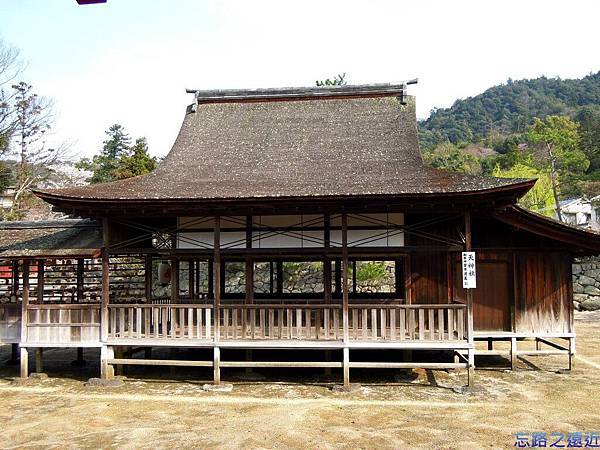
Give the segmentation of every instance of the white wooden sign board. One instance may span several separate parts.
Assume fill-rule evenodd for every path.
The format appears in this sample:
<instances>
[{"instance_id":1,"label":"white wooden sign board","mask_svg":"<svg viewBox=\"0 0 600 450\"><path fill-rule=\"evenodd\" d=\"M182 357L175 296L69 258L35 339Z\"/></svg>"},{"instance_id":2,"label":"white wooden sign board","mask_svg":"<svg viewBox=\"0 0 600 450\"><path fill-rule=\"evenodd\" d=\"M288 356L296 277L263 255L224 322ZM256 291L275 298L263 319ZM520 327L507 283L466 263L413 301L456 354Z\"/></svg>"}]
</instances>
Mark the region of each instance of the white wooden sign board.
<instances>
[{"instance_id":1,"label":"white wooden sign board","mask_svg":"<svg viewBox=\"0 0 600 450\"><path fill-rule=\"evenodd\" d=\"M463 288L468 289L472 289L476 288L476 261L475 252L462 252L462 272Z\"/></svg>"}]
</instances>

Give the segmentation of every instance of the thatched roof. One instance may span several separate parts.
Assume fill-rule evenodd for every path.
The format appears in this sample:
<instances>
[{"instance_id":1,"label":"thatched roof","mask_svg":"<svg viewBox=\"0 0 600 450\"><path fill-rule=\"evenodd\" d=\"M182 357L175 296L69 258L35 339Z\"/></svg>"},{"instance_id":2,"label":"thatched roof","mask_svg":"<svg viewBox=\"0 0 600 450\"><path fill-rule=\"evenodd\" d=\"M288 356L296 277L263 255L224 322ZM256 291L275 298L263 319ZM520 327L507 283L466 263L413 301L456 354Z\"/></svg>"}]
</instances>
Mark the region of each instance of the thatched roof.
<instances>
[{"instance_id":1,"label":"thatched roof","mask_svg":"<svg viewBox=\"0 0 600 450\"><path fill-rule=\"evenodd\" d=\"M533 184L532 180L515 180L466 175L432 169L423 164L419 150L414 98L406 96L402 85L378 85L331 88L307 88L299 90L217 91L196 92L197 102L188 108L178 137L164 162L151 174L111 183L37 192L40 197L59 206L66 201L78 203L101 202L134 202L320 198L386 196L444 195L456 193L474 193L513 189L521 195Z\"/></svg>"},{"instance_id":2,"label":"thatched roof","mask_svg":"<svg viewBox=\"0 0 600 450\"><path fill-rule=\"evenodd\" d=\"M16 258L61 257L89 257L98 256L102 243L101 227L94 221L70 219L65 220L30 222L0 222L0 259Z\"/></svg>"}]
</instances>

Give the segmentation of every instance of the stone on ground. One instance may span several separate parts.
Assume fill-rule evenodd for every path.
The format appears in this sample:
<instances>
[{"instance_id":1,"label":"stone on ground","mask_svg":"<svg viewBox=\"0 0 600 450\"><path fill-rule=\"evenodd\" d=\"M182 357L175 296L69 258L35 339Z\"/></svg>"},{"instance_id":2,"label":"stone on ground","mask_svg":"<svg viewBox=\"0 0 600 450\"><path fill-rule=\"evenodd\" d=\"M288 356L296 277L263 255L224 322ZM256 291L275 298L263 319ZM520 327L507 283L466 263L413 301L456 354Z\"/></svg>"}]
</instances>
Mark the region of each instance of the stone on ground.
<instances>
[{"instance_id":1,"label":"stone on ground","mask_svg":"<svg viewBox=\"0 0 600 450\"><path fill-rule=\"evenodd\" d=\"M217 385L215 384L211 384L207 383L202 386L202 390L209 392L232 392L233 388L233 384L222 383Z\"/></svg>"}]
</instances>

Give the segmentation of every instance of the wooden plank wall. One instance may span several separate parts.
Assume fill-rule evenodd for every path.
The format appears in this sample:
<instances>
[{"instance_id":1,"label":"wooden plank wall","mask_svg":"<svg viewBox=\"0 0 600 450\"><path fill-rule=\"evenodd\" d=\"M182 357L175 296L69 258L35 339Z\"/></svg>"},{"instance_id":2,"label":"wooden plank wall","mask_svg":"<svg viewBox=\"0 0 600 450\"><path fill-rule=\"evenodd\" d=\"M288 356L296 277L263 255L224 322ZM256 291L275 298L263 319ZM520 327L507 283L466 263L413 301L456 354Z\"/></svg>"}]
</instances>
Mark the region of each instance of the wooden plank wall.
<instances>
[{"instance_id":1,"label":"wooden plank wall","mask_svg":"<svg viewBox=\"0 0 600 450\"><path fill-rule=\"evenodd\" d=\"M572 305L571 276L571 267L572 259L569 254L558 252L518 252L515 259L516 263L516 306L515 323L517 332L571 332L570 325L570 317Z\"/></svg>"},{"instance_id":2,"label":"wooden plank wall","mask_svg":"<svg viewBox=\"0 0 600 450\"><path fill-rule=\"evenodd\" d=\"M512 331L512 307L514 303L513 290L512 263L512 253L504 252L477 252L477 287L473 293L474 330L479 331ZM454 299L461 302L466 302L466 294L462 286L460 253L456 253L453 258Z\"/></svg>"},{"instance_id":3,"label":"wooden plank wall","mask_svg":"<svg viewBox=\"0 0 600 450\"><path fill-rule=\"evenodd\" d=\"M429 253L415 252L410 255L411 275L411 281L410 285L411 293L411 302L414 304L441 303L448 303L447 257L445 253L436 252Z\"/></svg>"}]
</instances>

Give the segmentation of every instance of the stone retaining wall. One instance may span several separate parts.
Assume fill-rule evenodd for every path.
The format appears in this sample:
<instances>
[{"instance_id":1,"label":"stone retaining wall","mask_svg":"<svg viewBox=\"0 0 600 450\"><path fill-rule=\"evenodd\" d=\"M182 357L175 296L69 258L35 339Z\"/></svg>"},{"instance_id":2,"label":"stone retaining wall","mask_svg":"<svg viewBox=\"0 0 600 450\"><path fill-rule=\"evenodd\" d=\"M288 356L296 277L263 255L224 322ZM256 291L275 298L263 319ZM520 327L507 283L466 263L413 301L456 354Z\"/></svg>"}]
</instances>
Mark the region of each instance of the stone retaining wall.
<instances>
[{"instance_id":1,"label":"stone retaining wall","mask_svg":"<svg viewBox=\"0 0 600 450\"><path fill-rule=\"evenodd\" d=\"M600 257L587 257L576 259L572 267L573 281L573 291L574 303L576 310L582 310L587 311L600 310Z\"/></svg>"}]
</instances>

